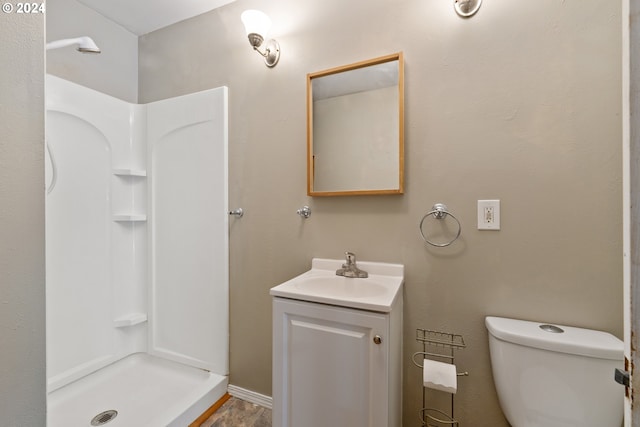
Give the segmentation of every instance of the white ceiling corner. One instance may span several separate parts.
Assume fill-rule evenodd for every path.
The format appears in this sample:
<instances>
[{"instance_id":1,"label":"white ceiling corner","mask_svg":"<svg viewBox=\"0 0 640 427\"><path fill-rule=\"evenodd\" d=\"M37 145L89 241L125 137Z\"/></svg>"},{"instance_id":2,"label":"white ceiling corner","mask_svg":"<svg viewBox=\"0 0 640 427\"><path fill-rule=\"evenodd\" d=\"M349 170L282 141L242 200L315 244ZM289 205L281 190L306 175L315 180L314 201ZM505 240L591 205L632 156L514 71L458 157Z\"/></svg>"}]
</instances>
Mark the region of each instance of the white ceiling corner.
<instances>
[{"instance_id":1,"label":"white ceiling corner","mask_svg":"<svg viewBox=\"0 0 640 427\"><path fill-rule=\"evenodd\" d=\"M236 0L77 0L81 3L120 25L129 31L139 36L210 11L232 2Z\"/></svg>"}]
</instances>

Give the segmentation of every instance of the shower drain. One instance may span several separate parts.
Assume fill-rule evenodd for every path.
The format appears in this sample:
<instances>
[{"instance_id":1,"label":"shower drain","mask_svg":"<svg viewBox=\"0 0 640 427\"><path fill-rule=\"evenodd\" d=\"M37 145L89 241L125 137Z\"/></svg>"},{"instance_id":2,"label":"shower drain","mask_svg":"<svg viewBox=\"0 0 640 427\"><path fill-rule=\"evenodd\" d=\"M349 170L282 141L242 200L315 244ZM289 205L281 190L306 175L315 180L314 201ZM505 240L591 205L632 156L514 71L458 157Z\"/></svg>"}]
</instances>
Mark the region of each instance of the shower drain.
<instances>
[{"instance_id":1,"label":"shower drain","mask_svg":"<svg viewBox=\"0 0 640 427\"><path fill-rule=\"evenodd\" d=\"M107 410L95 416L91 421L91 426L101 426L113 420L117 416L118 412L115 410Z\"/></svg>"}]
</instances>

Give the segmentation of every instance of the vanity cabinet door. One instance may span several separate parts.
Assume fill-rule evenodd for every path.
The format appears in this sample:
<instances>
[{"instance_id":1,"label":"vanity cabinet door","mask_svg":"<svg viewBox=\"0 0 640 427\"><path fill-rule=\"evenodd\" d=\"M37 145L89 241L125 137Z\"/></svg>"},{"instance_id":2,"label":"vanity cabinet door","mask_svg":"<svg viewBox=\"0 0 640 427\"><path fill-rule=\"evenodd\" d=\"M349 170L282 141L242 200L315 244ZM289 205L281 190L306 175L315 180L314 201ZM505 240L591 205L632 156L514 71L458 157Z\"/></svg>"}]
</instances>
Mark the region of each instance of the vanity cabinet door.
<instances>
[{"instance_id":1,"label":"vanity cabinet door","mask_svg":"<svg viewBox=\"0 0 640 427\"><path fill-rule=\"evenodd\" d=\"M393 424L389 421L389 315L385 314L278 298L274 298L273 403L273 427L386 427Z\"/></svg>"}]
</instances>

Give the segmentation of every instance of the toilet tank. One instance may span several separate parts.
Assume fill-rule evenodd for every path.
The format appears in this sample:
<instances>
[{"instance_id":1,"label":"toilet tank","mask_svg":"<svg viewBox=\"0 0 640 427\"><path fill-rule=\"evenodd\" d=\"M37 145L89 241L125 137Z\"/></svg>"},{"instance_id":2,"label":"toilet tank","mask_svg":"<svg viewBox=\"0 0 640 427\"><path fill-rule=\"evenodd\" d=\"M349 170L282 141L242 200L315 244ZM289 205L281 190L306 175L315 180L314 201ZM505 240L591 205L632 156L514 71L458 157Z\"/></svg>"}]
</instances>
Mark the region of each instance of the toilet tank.
<instances>
[{"instance_id":1,"label":"toilet tank","mask_svg":"<svg viewBox=\"0 0 640 427\"><path fill-rule=\"evenodd\" d=\"M623 342L609 333L572 327L545 325L541 323L487 316L485 323L489 333L489 344L494 381L502 410L512 427L620 427L623 418L624 388L614 381L614 369L623 367Z\"/></svg>"}]
</instances>

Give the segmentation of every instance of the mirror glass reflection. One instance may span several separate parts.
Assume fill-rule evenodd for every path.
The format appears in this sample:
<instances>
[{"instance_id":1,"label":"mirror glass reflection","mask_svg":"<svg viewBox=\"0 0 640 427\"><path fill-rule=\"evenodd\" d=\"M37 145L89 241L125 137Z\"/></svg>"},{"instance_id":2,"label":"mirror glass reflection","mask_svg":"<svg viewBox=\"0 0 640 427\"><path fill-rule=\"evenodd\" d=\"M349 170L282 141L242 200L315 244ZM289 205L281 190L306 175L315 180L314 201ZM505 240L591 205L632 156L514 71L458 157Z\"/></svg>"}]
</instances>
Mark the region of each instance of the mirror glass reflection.
<instances>
[{"instance_id":1,"label":"mirror glass reflection","mask_svg":"<svg viewBox=\"0 0 640 427\"><path fill-rule=\"evenodd\" d=\"M308 133L308 194L313 196L363 195L368 194L403 194L403 70L402 53L382 57L315 73L309 74L307 79Z\"/></svg>"}]
</instances>

